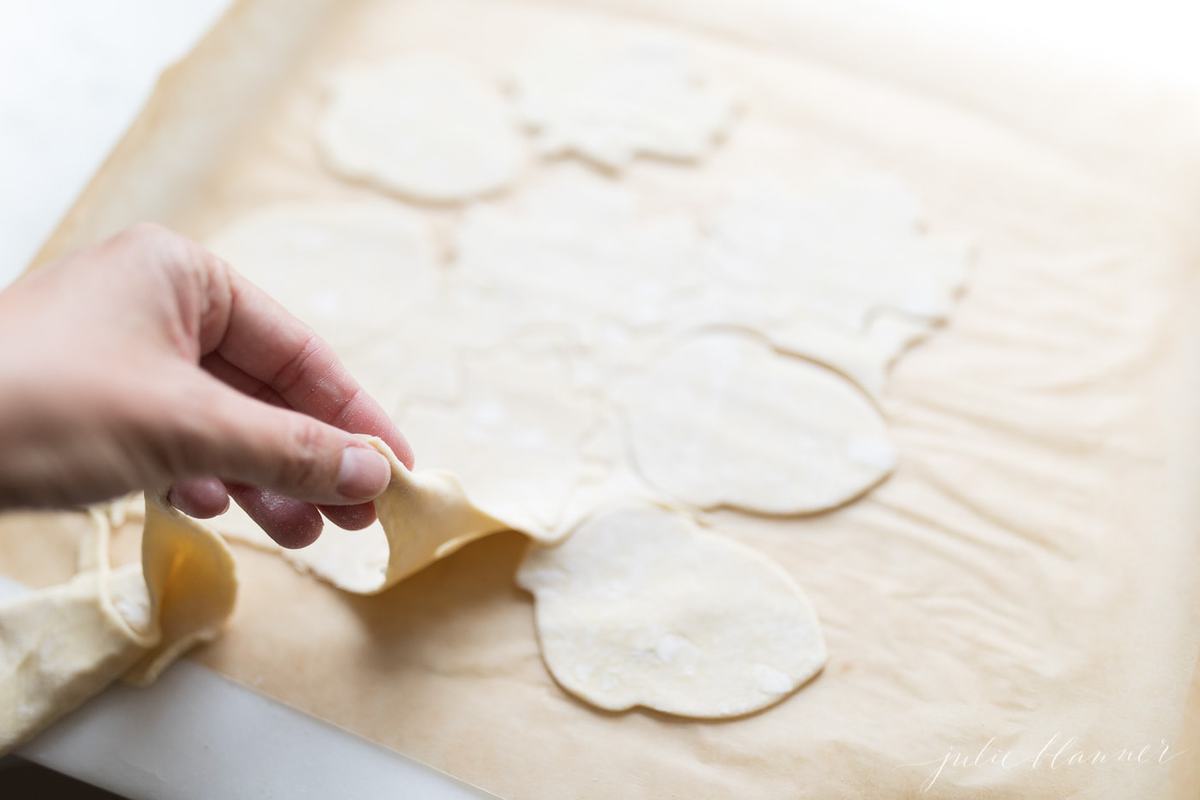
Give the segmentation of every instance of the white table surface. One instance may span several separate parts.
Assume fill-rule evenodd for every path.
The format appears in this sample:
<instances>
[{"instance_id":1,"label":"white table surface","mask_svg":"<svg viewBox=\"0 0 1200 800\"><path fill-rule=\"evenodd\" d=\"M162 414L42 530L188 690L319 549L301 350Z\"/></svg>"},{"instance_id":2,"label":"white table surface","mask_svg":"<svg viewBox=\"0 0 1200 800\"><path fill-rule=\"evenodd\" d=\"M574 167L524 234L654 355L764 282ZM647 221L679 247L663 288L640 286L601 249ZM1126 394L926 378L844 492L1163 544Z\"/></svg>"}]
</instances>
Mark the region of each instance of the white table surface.
<instances>
[{"instance_id":1,"label":"white table surface","mask_svg":"<svg viewBox=\"0 0 1200 800\"><path fill-rule=\"evenodd\" d=\"M21 750L27 758L134 798L191 798L476 797L478 793L421 765L370 744L235 685L203 667L181 661L153 687L141 691L116 686ZM185 53L226 7L229 0L0 0L0 287L24 267L143 104L160 70ZM1077 66L1092 65L1103 72L1130 71L1166 82L1200 87L1199 5L1192 0L1145 0L1114 2L1095 0L936 0L892 5L878 0L879 11L897 16L899 26L936 26L947 36L985 36L1015 51L1057 52ZM0 600L21 590L11 582L0 581Z\"/></svg>"}]
</instances>

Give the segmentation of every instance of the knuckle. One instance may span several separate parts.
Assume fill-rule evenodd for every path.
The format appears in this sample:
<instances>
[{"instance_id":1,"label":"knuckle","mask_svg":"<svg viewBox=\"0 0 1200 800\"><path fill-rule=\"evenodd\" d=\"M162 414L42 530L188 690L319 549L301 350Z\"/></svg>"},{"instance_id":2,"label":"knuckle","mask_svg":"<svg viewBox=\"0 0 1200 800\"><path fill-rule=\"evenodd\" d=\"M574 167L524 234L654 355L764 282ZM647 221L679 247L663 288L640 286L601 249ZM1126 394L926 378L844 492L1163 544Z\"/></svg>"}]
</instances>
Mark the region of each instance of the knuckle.
<instances>
[{"instance_id":1,"label":"knuckle","mask_svg":"<svg viewBox=\"0 0 1200 800\"><path fill-rule=\"evenodd\" d=\"M158 223L150 222L139 222L127 228L115 237L115 242L122 248L142 255L141 261L146 265L150 265L191 276L201 276L221 271L226 267L222 261L197 242Z\"/></svg>"},{"instance_id":2,"label":"knuckle","mask_svg":"<svg viewBox=\"0 0 1200 800\"><path fill-rule=\"evenodd\" d=\"M286 444L288 451L280 461L282 469L281 479L286 484L307 489L319 488L326 471L324 461L326 438L318 425L301 417L291 424L286 437Z\"/></svg>"},{"instance_id":3,"label":"knuckle","mask_svg":"<svg viewBox=\"0 0 1200 800\"><path fill-rule=\"evenodd\" d=\"M126 249L168 249L177 246L176 240L184 238L159 223L149 222L140 222L127 227L113 239L116 244Z\"/></svg>"},{"instance_id":4,"label":"knuckle","mask_svg":"<svg viewBox=\"0 0 1200 800\"><path fill-rule=\"evenodd\" d=\"M315 333L308 331L307 335L295 352L267 381L268 385L276 387L280 394L286 396L299 385L311 383L313 370L320 368L327 357L327 346Z\"/></svg>"},{"instance_id":5,"label":"knuckle","mask_svg":"<svg viewBox=\"0 0 1200 800\"><path fill-rule=\"evenodd\" d=\"M129 226L125 231L126 234L134 238L143 238L168 237L174 235L170 229L159 223L151 221L140 221Z\"/></svg>"},{"instance_id":6,"label":"knuckle","mask_svg":"<svg viewBox=\"0 0 1200 800\"><path fill-rule=\"evenodd\" d=\"M158 240L157 244L164 264L189 277L204 275L213 266L211 262L216 259L210 253L197 243L187 238L169 231L169 235Z\"/></svg>"}]
</instances>

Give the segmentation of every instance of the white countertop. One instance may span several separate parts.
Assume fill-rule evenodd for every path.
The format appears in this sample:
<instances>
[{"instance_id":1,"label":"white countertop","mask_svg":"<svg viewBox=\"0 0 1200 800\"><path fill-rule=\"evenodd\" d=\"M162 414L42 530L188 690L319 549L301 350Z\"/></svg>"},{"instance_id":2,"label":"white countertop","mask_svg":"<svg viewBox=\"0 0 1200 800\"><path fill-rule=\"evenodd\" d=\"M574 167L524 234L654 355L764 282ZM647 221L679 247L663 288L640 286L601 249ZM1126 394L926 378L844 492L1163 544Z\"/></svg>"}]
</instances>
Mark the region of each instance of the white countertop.
<instances>
[{"instance_id":1,"label":"white countertop","mask_svg":"<svg viewBox=\"0 0 1200 800\"><path fill-rule=\"evenodd\" d=\"M478 793L434 771L241 688L186 660L173 666L157 685L142 691L116 686L20 751L28 758L131 797L179 798L478 797ZM0 259L0 287L24 267L142 105L161 69L186 52L227 6L229 0L53 0L0 0ZM1074 64L1136 73L1171 83L1200 86L1200 50L1193 41L1200 26L1200 6L1192 0L1086 1L1076 0L1012 0L1001 4L980 0L930 0L895 11L879 0L880 12L896 15L898 26L935 26L945 35L986 33L990 41L1014 49L1061 53ZM0 600L21 590L13 583L0 581Z\"/></svg>"}]
</instances>

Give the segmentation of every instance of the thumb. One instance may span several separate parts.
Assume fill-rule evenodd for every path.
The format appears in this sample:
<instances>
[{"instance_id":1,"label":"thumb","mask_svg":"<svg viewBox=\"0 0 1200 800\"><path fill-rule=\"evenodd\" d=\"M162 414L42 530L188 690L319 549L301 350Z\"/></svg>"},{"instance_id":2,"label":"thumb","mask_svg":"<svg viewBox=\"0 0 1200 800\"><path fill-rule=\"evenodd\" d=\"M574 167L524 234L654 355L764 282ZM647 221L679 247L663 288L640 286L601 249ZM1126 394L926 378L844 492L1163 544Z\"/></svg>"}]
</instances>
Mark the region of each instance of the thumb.
<instances>
[{"instance_id":1,"label":"thumb","mask_svg":"<svg viewBox=\"0 0 1200 800\"><path fill-rule=\"evenodd\" d=\"M270 489L302 501L330 505L357 504L374 499L387 487L392 473L388 460L369 443L345 431L301 413L256 400L214 380L205 380L193 397L198 411L179 421L180 474L176 478L213 474L229 481Z\"/></svg>"}]
</instances>

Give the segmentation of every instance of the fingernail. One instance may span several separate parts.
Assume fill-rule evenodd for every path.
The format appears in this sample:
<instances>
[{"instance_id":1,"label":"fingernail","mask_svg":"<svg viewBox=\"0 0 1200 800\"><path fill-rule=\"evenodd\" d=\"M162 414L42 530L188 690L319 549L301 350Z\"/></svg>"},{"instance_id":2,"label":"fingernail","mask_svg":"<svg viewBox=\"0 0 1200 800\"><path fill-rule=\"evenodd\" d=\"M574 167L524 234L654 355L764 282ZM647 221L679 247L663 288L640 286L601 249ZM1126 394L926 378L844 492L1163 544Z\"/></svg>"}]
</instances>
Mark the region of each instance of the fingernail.
<instances>
[{"instance_id":1,"label":"fingernail","mask_svg":"<svg viewBox=\"0 0 1200 800\"><path fill-rule=\"evenodd\" d=\"M386 487L390 479L390 467L383 455L371 448L351 446L344 449L340 464L337 485L338 492L345 498L360 501L371 500L380 494Z\"/></svg>"}]
</instances>

